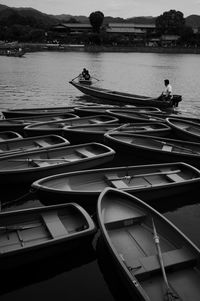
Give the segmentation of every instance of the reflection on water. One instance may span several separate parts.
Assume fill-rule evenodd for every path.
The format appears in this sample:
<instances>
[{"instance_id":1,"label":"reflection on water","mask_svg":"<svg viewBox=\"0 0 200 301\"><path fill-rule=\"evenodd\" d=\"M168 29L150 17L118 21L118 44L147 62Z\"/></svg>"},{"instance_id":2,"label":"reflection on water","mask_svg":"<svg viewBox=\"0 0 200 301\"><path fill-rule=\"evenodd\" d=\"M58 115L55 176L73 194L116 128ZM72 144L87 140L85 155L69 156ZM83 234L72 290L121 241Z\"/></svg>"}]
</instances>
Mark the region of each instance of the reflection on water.
<instances>
[{"instance_id":1,"label":"reflection on water","mask_svg":"<svg viewBox=\"0 0 200 301\"><path fill-rule=\"evenodd\" d=\"M68 83L73 78L79 74L83 67L89 69L93 76L100 80L96 84L105 88L146 95L159 95L163 88L163 79L169 78L172 84L175 93L183 95L183 99L179 110L199 117L200 107L198 98L200 94L199 76L200 62L198 55L180 54L114 53L41 52L43 53L27 53L24 58L17 58L0 56L0 109L14 108L55 106L64 106L82 102L94 102L92 98L85 96ZM51 260L45 260L35 265L31 265L21 268L19 278L18 270L5 273L0 288L1 300L41 300L45 299L52 300L56 299L73 301L84 300L129 300L125 289L116 275L110 260L104 251L93 243L86 251L81 249L71 254L65 254L59 257L55 257ZM153 206L167 217L185 233L200 248L200 239L197 230L200 226L200 208L198 196L199 191L195 191L192 196L190 193L168 199L163 199L155 202ZM1 187L1 200L5 209L11 210L41 205L39 201L34 199L34 194L30 193L30 187L12 187ZM10 202L10 206L5 207L5 202ZM96 215L93 215L95 222L97 223Z\"/></svg>"}]
</instances>

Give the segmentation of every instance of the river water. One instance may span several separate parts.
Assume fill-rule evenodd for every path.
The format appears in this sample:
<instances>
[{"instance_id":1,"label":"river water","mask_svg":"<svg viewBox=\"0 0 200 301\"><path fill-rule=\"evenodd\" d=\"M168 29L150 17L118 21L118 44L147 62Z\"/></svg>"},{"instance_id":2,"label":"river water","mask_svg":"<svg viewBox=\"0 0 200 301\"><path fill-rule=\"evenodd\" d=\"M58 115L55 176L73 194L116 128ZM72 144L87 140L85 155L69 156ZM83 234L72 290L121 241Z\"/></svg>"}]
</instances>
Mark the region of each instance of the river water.
<instances>
[{"instance_id":1,"label":"river water","mask_svg":"<svg viewBox=\"0 0 200 301\"><path fill-rule=\"evenodd\" d=\"M69 81L78 75L85 66L93 76L98 79L97 85L106 88L143 95L156 96L160 94L163 89L163 80L168 77L173 87L173 93L183 95L183 100L180 104L179 110L192 116L200 117L200 103L199 99L200 91L199 77L200 63L199 55L187 54L163 54L141 53L93 53L71 52L37 52L35 53L28 53L22 58L0 56L0 110L11 108L20 108L71 105L80 101L93 101L70 85ZM111 266L102 253L91 248L87 251L81 250L70 259L65 256L44 263L40 266L32 266L19 275L17 271L12 276L8 275L0 290L0 297L2 301L17 299L18 300L63 300L75 301L82 300L125 300L125 290L117 282ZM198 193L181 196L173 201L165 200L157 207L196 244L200 248L200 238L198 230L200 226L200 212L199 197Z\"/></svg>"}]
</instances>

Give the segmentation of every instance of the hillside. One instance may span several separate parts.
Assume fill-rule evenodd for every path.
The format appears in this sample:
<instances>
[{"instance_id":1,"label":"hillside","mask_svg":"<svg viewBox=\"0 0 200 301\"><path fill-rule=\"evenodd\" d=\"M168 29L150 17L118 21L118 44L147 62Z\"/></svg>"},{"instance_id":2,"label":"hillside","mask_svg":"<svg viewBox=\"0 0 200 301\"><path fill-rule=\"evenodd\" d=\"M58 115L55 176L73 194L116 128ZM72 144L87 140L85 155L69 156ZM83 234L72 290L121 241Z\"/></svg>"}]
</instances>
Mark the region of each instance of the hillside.
<instances>
[{"instance_id":1,"label":"hillside","mask_svg":"<svg viewBox=\"0 0 200 301\"><path fill-rule=\"evenodd\" d=\"M34 27L44 27L58 23L58 20L53 16L48 15L41 12L32 8L12 8L4 5L0 5L0 24L10 26L14 24L29 25L33 26Z\"/></svg>"},{"instance_id":2,"label":"hillside","mask_svg":"<svg viewBox=\"0 0 200 301\"><path fill-rule=\"evenodd\" d=\"M78 22L83 23L89 23L89 17L80 15L74 16L69 14L53 15L49 15L32 8L15 8L9 7L5 5L0 4L0 25L10 26L14 24L29 25L33 27L40 27L44 28L61 22L67 22L71 20L69 19L74 19ZM120 17L104 16L104 24L111 23L133 23L154 24L157 17L147 16L141 16L129 18L125 19ZM186 18L186 25L193 27L200 27L200 15L191 15Z\"/></svg>"}]
</instances>

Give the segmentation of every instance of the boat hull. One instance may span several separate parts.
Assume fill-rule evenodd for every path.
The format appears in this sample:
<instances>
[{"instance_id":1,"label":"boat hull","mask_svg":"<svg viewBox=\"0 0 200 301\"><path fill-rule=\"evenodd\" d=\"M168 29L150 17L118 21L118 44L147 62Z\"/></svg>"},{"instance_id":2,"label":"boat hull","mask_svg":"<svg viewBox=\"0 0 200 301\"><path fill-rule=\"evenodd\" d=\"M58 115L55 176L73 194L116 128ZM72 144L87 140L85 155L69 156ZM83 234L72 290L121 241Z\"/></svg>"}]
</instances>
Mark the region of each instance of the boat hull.
<instances>
[{"instance_id":1,"label":"boat hull","mask_svg":"<svg viewBox=\"0 0 200 301\"><path fill-rule=\"evenodd\" d=\"M117 138L117 133L114 138L114 134L107 135L107 133L104 137L105 144L109 146L115 150L118 156L118 161L121 156L126 160L126 163L133 164L139 165L141 162L145 164L156 163L179 162L184 162L191 165L197 167L195 168L200 168L200 144L193 142L185 142L181 140L177 140L153 136L137 135L130 135L130 139L139 138L144 139L144 144L138 145L132 144L134 143L125 142ZM163 144L167 143L171 144L178 142L186 148L190 147L191 153L180 152L164 151L161 149L156 149L145 145L145 140L151 139L164 142ZM197 153L192 153L192 148L194 148Z\"/></svg>"},{"instance_id":2,"label":"boat hull","mask_svg":"<svg viewBox=\"0 0 200 301\"><path fill-rule=\"evenodd\" d=\"M133 300L137 297L141 300L146 301L157 301L164 300L167 293L165 280L161 270L161 260L163 260L167 278L170 284L170 289L179 300L198 300L200 292L199 281L199 269L198 262L200 254L200 250L177 228L167 219L147 204L129 194L113 189L105 189L98 198L98 203L97 216L102 238L108 251L112 258L115 265L116 269ZM159 244L161 251L161 255L159 258L156 244L155 237L159 239Z\"/></svg>"},{"instance_id":3,"label":"boat hull","mask_svg":"<svg viewBox=\"0 0 200 301\"><path fill-rule=\"evenodd\" d=\"M108 168L79 171L69 173L65 173L58 175L54 175L46 178L40 179L32 184L32 188L35 189L38 197L43 203L47 205L52 202L65 200L66 201L70 199L82 205L91 205L96 206L97 199L102 190L107 187L113 187L125 191L142 199L147 202L158 201L159 205L163 205L161 199L182 194L198 187L200 180L200 173L198 169L183 163L169 163L167 164L162 164L148 165ZM114 174L116 179L111 179ZM128 176L133 176L129 180ZM142 176L137 177L138 174Z\"/></svg>"},{"instance_id":4,"label":"boat hull","mask_svg":"<svg viewBox=\"0 0 200 301\"><path fill-rule=\"evenodd\" d=\"M160 108L168 108L173 107L173 103L171 102L165 101L161 101L156 98L153 98L144 96L136 95L114 91L112 91L105 89L97 88L93 86L89 86L78 84L71 80L70 84L71 84L83 93L92 96L92 97L101 98L101 99L115 101L122 104L126 104L129 103L138 106L152 106Z\"/></svg>"},{"instance_id":5,"label":"boat hull","mask_svg":"<svg viewBox=\"0 0 200 301\"><path fill-rule=\"evenodd\" d=\"M81 207L74 203L69 203L71 204L32 208L0 213L1 227L8 227L5 234L1 229L0 264L0 270L7 270L19 267L25 265L35 263L39 260L50 258L56 255L62 254L90 244L93 237L96 231L96 228L88 213ZM57 232L53 229L50 223L57 225ZM67 232L68 228L72 232ZM9 245L7 242L9 239Z\"/></svg>"},{"instance_id":6,"label":"boat hull","mask_svg":"<svg viewBox=\"0 0 200 301\"><path fill-rule=\"evenodd\" d=\"M90 144L82 144L75 146L68 146L60 148L55 148L42 151L26 152L26 155L18 154L10 156L5 156L2 158L0 158L0 180L2 184L7 185L11 184L16 185L30 184L40 178L68 171L70 172L73 171L93 168L97 166L102 165L109 162L113 160L115 153L112 149L103 145L96 143L92 143ZM87 149L91 147L98 151L95 155L95 152L91 157L79 155L76 157L71 153L75 153L81 149ZM74 156L74 158L67 160L61 158L68 152L70 157ZM33 167L31 162L34 163Z\"/></svg>"}]
</instances>

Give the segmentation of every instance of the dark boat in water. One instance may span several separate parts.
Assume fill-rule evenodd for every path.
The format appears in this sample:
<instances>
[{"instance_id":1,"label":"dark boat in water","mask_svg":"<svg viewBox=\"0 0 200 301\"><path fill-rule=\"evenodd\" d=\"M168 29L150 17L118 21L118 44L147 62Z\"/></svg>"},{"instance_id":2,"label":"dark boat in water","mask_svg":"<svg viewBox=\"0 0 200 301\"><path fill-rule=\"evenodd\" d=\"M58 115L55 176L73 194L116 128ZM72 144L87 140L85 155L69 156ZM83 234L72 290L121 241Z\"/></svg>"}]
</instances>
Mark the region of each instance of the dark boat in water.
<instances>
[{"instance_id":1,"label":"dark boat in water","mask_svg":"<svg viewBox=\"0 0 200 301\"><path fill-rule=\"evenodd\" d=\"M80 206L74 203L71 203L63 205L58 205L45 207L45 206L0 213L0 270L9 269L33 262L37 262L37 260L55 255L81 247L91 241L96 229L94 223L88 213Z\"/></svg>"},{"instance_id":2,"label":"dark boat in water","mask_svg":"<svg viewBox=\"0 0 200 301\"><path fill-rule=\"evenodd\" d=\"M23 153L8 156L0 157L0 180L2 184L18 184L31 183L36 180L40 178L68 171L73 171L92 168L108 162L112 160L115 154L115 151L108 147L104 145L97 143L88 143L71 146L61 146L63 147L45 149L32 152L31 151L27 151Z\"/></svg>"},{"instance_id":3,"label":"dark boat in water","mask_svg":"<svg viewBox=\"0 0 200 301\"><path fill-rule=\"evenodd\" d=\"M172 131L171 127L164 123L158 122L154 122L150 121L152 122L136 123L128 123L116 129L115 132L124 133L137 134L141 134L154 136L160 136L164 137L167 136L167 137L171 135Z\"/></svg>"},{"instance_id":4,"label":"dark boat in water","mask_svg":"<svg viewBox=\"0 0 200 301\"><path fill-rule=\"evenodd\" d=\"M127 155L125 156L130 156L130 160L137 157L139 161L140 159L144 162L148 161L148 163L175 162L184 162L194 166L198 168L200 167L200 143L184 141L182 140L171 139L163 137L149 136L136 134L122 133L109 133L104 136L106 144L113 148L117 153L123 153Z\"/></svg>"},{"instance_id":5,"label":"dark boat in water","mask_svg":"<svg viewBox=\"0 0 200 301\"><path fill-rule=\"evenodd\" d=\"M5 132L0 132L0 142L2 142L8 140L18 140L23 138L19 133L12 131L3 131Z\"/></svg>"},{"instance_id":6,"label":"dark boat in water","mask_svg":"<svg viewBox=\"0 0 200 301\"><path fill-rule=\"evenodd\" d=\"M8 130L13 131L17 131L23 134L24 134L24 127L30 124L35 124L41 122L60 121L68 119L74 119L79 118L78 116L72 113L66 113L65 114L61 114L41 115L36 115L32 116L15 118L5 119L0 120L0 131L6 131Z\"/></svg>"},{"instance_id":7,"label":"dark boat in water","mask_svg":"<svg viewBox=\"0 0 200 301\"><path fill-rule=\"evenodd\" d=\"M121 133L126 132L126 133L152 135L165 137L170 135L172 131L171 127L166 124L161 123L157 122L147 122L145 123L130 123L122 124L118 123L93 125L87 125L71 126L64 128L64 132L63 136L69 139L70 143L87 142L91 142L93 141L103 143L104 141L104 134L114 132L119 132Z\"/></svg>"},{"instance_id":8,"label":"dark boat in water","mask_svg":"<svg viewBox=\"0 0 200 301\"><path fill-rule=\"evenodd\" d=\"M144 114L146 113L130 109L126 109L122 110L118 109L110 109L106 111L108 112L107 113L117 118L122 122L157 122L164 122L164 120L160 118L155 116L151 116L151 112Z\"/></svg>"},{"instance_id":9,"label":"dark boat in water","mask_svg":"<svg viewBox=\"0 0 200 301\"><path fill-rule=\"evenodd\" d=\"M43 115L58 114L73 113L74 111L74 106L64 106L62 107L46 107L32 108L14 109L3 110L2 113L3 114L5 118L12 118L25 117Z\"/></svg>"},{"instance_id":10,"label":"dark boat in water","mask_svg":"<svg viewBox=\"0 0 200 301\"><path fill-rule=\"evenodd\" d=\"M151 97L127 93L100 88L93 85L86 85L78 83L73 80L69 82L71 84L80 91L85 94L88 95L98 98L115 101L122 104L126 104L129 103L138 106L152 106L162 108L170 108L176 106L178 106L178 104L182 99L180 95L174 95L172 101L163 101L158 99L158 97Z\"/></svg>"},{"instance_id":11,"label":"dark boat in water","mask_svg":"<svg viewBox=\"0 0 200 301\"><path fill-rule=\"evenodd\" d=\"M120 128L124 128L125 125L120 123L114 123L106 124L102 123L102 124L85 125L69 126L64 128L63 131L63 136L70 140L70 143L74 144L75 143L98 142L103 143L104 141L104 134L108 132L114 131Z\"/></svg>"},{"instance_id":12,"label":"dark boat in water","mask_svg":"<svg viewBox=\"0 0 200 301\"><path fill-rule=\"evenodd\" d=\"M199 266L200 250L176 227L166 218L157 211L139 199L129 194L115 189L107 188L99 195L98 202L97 216L102 238L112 258L110 265L114 264L133 301L137 296L139 300L148 301L175 300L190 301L188 300L198 301L200 294L200 270Z\"/></svg>"},{"instance_id":13,"label":"dark boat in water","mask_svg":"<svg viewBox=\"0 0 200 301\"><path fill-rule=\"evenodd\" d=\"M11 155L13 154L26 153L29 151L35 151L37 150L53 148L62 147L69 145L70 143L68 140L60 136L54 135L48 135L44 136L39 136L26 138L22 138L17 140L8 140L1 142L0 143L0 157Z\"/></svg>"},{"instance_id":14,"label":"dark boat in water","mask_svg":"<svg viewBox=\"0 0 200 301\"><path fill-rule=\"evenodd\" d=\"M119 120L115 117L111 116L107 114L108 115L97 115L72 119L67 119L60 121L43 122L26 126L24 129L25 133L29 136L42 135L49 133L55 133L53 134L63 135L64 133L64 128L71 126L77 125L106 124L115 123Z\"/></svg>"},{"instance_id":15,"label":"dark boat in water","mask_svg":"<svg viewBox=\"0 0 200 301\"><path fill-rule=\"evenodd\" d=\"M157 164L134 166L119 167L107 168L70 172L54 175L44 178L38 180L31 185L35 191L35 189L40 200L45 198L45 204L52 199L61 200L72 200L78 202L82 205L90 203L94 205L95 204L100 193L105 187L113 187L127 192L141 198L146 201L158 200L159 203L162 203L161 198L174 195L180 194L198 187L200 182L200 171L197 169L185 163L165 163L161 164Z\"/></svg>"},{"instance_id":16,"label":"dark boat in water","mask_svg":"<svg viewBox=\"0 0 200 301\"><path fill-rule=\"evenodd\" d=\"M107 114L107 110L113 108L119 107L120 106L110 105L102 105L88 106L84 105L86 106L76 107L74 110L76 115L77 113L80 117L93 115L100 114Z\"/></svg>"},{"instance_id":17,"label":"dark boat in water","mask_svg":"<svg viewBox=\"0 0 200 301\"><path fill-rule=\"evenodd\" d=\"M173 130L177 136L184 140L189 141L199 142L200 144L200 123L195 123L190 121L177 119L175 118L167 118L166 120L169 125Z\"/></svg>"}]
</instances>

